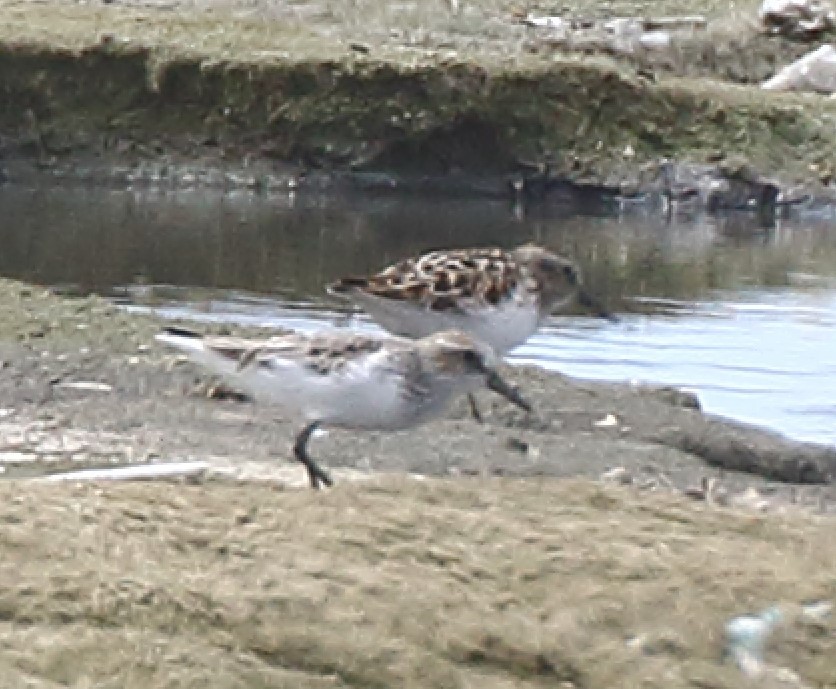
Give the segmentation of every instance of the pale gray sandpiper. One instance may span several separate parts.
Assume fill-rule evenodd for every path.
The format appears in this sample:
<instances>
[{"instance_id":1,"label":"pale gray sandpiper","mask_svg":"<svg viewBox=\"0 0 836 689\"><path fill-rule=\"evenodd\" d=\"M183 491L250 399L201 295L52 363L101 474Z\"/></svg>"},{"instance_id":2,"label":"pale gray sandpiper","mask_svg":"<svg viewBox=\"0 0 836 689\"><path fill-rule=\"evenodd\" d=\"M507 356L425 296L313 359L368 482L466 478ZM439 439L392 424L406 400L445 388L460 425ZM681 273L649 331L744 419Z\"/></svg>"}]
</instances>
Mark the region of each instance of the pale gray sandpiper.
<instances>
[{"instance_id":1,"label":"pale gray sandpiper","mask_svg":"<svg viewBox=\"0 0 836 689\"><path fill-rule=\"evenodd\" d=\"M441 414L452 397L486 386L527 411L531 408L517 390L506 383L496 371L497 357L488 346L461 332L445 331L416 340L382 336L370 336L340 331L309 335L296 333L262 340L204 336L181 328L168 328L156 336L157 340L185 353L194 361L258 401L274 405L304 425L296 437L293 449L295 458L306 467L312 488L332 484L331 477L307 454L307 443L317 427L392 431L410 428Z\"/></svg>"},{"instance_id":2,"label":"pale gray sandpiper","mask_svg":"<svg viewBox=\"0 0 836 689\"><path fill-rule=\"evenodd\" d=\"M526 341L550 314L575 301L592 309L597 316L612 318L583 288L579 268L570 260L535 245L527 244L512 250L493 248L476 248L435 251L401 261L367 277L344 277L326 288L330 294L350 299L386 330L396 335L414 338L449 329L460 330L486 343L500 356ZM469 399L474 417L479 421L480 415L472 394Z\"/></svg>"}]
</instances>

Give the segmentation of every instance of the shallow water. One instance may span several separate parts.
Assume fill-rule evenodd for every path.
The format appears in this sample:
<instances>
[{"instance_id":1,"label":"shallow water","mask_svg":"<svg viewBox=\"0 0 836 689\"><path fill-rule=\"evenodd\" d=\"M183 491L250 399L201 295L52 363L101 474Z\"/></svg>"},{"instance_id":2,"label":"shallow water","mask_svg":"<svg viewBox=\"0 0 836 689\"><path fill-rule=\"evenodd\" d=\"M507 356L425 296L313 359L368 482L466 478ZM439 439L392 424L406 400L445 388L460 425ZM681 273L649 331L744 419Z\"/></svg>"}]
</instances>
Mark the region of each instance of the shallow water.
<instances>
[{"instance_id":1,"label":"shallow water","mask_svg":"<svg viewBox=\"0 0 836 689\"><path fill-rule=\"evenodd\" d=\"M230 320L307 329L348 326L372 330L376 327L358 315L348 316L324 300L321 286L340 275L367 272L413 252L435 247L497 244L511 247L531 239L578 257L592 291L615 306L652 315L625 314L618 324L576 316L557 317L510 358L587 378L642 380L679 385L696 390L706 410L771 427L798 438L836 444L836 282L836 230L828 220L785 221L765 230L744 215L720 221L698 217L668 224L652 213L595 217L570 214L569 209L522 210L502 201L383 196L267 196L197 192L154 193L48 186L33 188L1 187L0 274L57 286L71 292L95 292L114 296L128 307L199 319Z\"/></svg>"}]
</instances>

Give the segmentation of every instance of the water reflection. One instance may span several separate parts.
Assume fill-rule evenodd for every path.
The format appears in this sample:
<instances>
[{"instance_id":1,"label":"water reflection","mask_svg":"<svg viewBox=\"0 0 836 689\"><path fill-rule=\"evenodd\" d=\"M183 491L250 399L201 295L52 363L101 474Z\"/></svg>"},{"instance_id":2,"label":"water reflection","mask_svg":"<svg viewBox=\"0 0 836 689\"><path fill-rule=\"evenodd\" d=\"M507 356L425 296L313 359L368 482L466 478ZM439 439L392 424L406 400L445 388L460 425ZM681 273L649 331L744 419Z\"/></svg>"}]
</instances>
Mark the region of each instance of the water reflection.
<instances>
[{"instance_id":1,"label":"water reflection","mask_svg":"<svg viewBox=\"0 0 836 689\"><path fill-rule=\"evenodd\" d=\"M197 192L162 193L55 187L24 189L6 186L0 189L1 227L0 274L43 283L75 285L82 291L107 292L115 285L144 283L244 289L299 298L320 298L323 284L345 274L366 273L409 254L437 247L477 245L515 246L531 239L578 258L592 289L616 307L628 296L648 296L697 299L710 290L753 285L785 285L805 275L836 274L836 235L827 227L786 223L765 232L749 216L667 225L659 216L633 214L619 218L544 216L519 218L504 201L381 197L311 197L240 195Z\"/></svg>"}]
</instances>

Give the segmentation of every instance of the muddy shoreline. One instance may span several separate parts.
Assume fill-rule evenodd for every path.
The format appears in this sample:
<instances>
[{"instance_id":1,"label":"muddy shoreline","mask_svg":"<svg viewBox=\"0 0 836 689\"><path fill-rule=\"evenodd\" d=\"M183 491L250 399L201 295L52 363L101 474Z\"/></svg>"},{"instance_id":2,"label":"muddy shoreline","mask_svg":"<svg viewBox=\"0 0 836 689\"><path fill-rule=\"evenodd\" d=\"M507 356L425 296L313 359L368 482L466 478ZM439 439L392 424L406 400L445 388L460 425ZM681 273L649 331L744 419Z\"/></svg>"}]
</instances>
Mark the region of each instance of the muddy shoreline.
<instances>
[{"instance_id":1,"label":"muddy shoreline","mask_svg":"<svg viewBox=\"0 0 836 689\"><path fill-rule=\"evenodd\" d=\"M208 381L203 373L152 343L160 321L131 315L99 298L73 299L58 297L40 288L5 280L0 291L3 375L0 390L9 408L3 421L7 437L6 476L24 475L40 471L164 459L205 459L227 469L244 466L268 476L303 475L301 469L287 460L286 449L296 430L269 410L250 404L206 399ZM754 485L777 497L829 509L832 479L836 472L836 449L789 440L777 434L703 414L694 395L673 389L581 381L523 366L510 371L537 410L529 416L484 392L481 398L489 417L483 429L469 419L463 401L456 405L445 422L399 435L333 433L313 443L324 464L357 472L403 472L432 476L587 476L596 479L617 466L621 482L660 488L689 489L721 471L727 488L737 490Z\"/></svg>"}]
</instances>

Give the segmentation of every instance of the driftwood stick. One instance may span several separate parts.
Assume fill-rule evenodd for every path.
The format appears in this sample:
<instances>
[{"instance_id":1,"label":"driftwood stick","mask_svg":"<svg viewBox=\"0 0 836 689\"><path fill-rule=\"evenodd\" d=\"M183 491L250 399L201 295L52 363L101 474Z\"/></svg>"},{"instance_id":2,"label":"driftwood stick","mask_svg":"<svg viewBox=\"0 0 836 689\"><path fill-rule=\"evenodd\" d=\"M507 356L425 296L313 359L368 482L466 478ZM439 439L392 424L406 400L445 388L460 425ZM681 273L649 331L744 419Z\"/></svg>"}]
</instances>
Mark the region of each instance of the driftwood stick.
<instances>
[{"instance_id":1,"label":"driftwood stick","mask_svg":"<svg viewBox=\"0 0 836 689\"><path fill-rule=\"evenodd\" d=\"M109 468L86 469L52 474L34 479L40 482L126 480L150 480L199 476L210 468L210 463L205 461L197 461L187 462L173 462L124 466Z\"/></svg>"}]
</instances>

